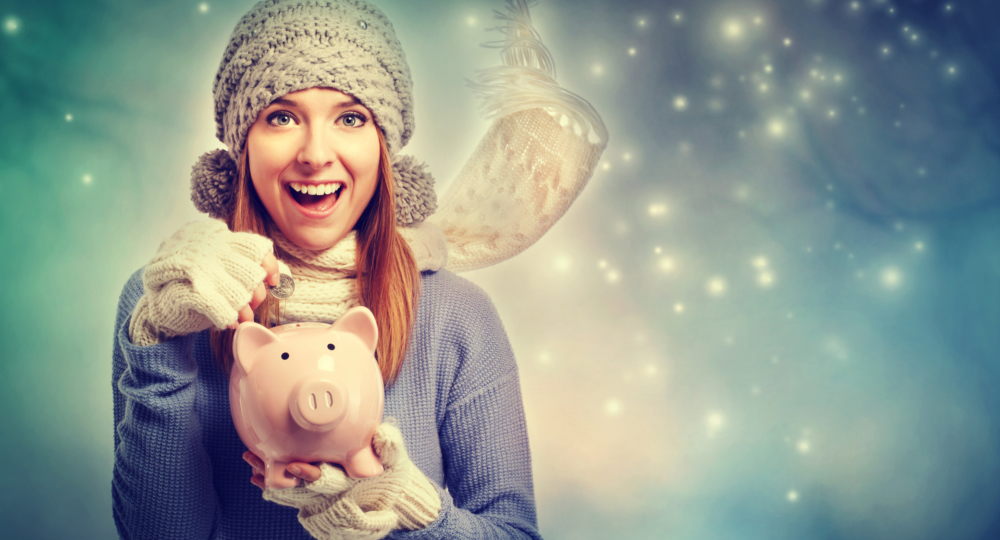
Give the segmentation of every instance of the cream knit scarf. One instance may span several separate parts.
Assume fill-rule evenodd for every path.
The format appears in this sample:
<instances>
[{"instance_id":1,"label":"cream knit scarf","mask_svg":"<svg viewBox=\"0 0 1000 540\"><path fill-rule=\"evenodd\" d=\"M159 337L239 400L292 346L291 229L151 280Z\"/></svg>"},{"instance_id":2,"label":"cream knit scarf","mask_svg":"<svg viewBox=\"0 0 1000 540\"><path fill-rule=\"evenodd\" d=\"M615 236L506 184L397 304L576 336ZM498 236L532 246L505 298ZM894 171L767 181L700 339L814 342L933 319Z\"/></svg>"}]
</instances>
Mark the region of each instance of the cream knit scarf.
<instances>
[{"instance_id":1,"label":"cream knit scarf","mask_svg":"<svg viewBox=\"0 0 1000 540\"><path fill-rule=\"evenodd\" d=\"M271 234L274 243L288 256L282 258L291 271L295 284L295 294L281 302L281 323L286 324L298 322L322 322L331 324L350 308L359 305L356 260L357 233L352 231L333 247L323 251L311 251L300 248L290 241L275 227ZM443 267L447 260L447 249L443 233L435 226L427 222L408 227L397 228L410 247L420 271L435 271Z\"/></svg>"}]
</instances>

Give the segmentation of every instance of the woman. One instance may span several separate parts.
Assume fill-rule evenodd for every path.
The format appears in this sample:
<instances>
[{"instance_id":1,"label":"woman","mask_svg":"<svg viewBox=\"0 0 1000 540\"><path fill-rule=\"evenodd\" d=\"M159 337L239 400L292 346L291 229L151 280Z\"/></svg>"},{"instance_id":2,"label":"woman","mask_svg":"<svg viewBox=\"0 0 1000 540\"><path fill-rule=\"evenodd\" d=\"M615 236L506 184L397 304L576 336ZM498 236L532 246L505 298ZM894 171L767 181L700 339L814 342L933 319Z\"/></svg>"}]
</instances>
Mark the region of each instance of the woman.
<instances>
[{"instance_id":1,"label":"woman","mask_svg":"<svg viewBox=\"0 0 1000 540\"><path fill-rule=\"evenodd\" d=\"M498 119L431 223L424 221L436 208L431 180L412 159L397 154L413 133L411 78L391 25L378 10L361 1L268 0L256 6L237 24L221 63L214 90L219 137L230 149L204 155L192 173L195 206L220 220L188 224L164 242L149 265L132 276L120 299L114 349L115 461L113 491L115 521L122 538L382 538L538 537L528 447L516 365L497 313L482 290L442 268L449 256L454 268L475 268L505 259L530 245L561 215L586 182L607 140L602 124L589 105L555 85L550 58L531 27L524 1L510 4L503 67L485 74L480 88ZM234 326L252 319L267 326L299 321L332 322L353 305L367 305L379 322L378 360L386 383L385 412L398 426L382 424L373 444L387 471L378 477L354 481L329 464L291 464L289 471L304 480L299 487L262 492L261 460L244 450L229 413L228 382ZM267 295L265 284L277 285L278 260L288 265L297 284L293 297L280 301ZM587 141L588 128L596 131L597 143ZM538 217L515 212L529 207Z\"/></svg>"}]
</instances>

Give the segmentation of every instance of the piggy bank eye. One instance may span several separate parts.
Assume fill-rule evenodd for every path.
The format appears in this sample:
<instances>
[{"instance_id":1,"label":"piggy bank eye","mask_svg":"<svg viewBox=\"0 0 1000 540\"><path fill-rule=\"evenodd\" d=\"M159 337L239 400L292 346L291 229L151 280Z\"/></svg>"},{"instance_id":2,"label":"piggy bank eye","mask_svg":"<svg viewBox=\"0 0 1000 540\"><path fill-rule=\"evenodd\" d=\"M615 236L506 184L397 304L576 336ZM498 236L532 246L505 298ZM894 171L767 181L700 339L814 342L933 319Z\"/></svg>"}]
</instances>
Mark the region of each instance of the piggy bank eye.
<instances>
[{"instance_id":1,"label":"piggy bank eye","mask_svg":"<svg viewBox=\"0 0 1000 540\"><path fill-rule=\"evenodd\" d=\"M283 360L287 360L289 357L289 353L285 352L283 353L282 353L281 357Z\"/></svg>"},{"instance_id":2,"label":"piggy bank eye","mask_svg":"<svg viewBox=\"0 0 1000 540\"><path fill-rule=\"evenodd\" d=\"M327 345L327 348L330 350L334 350L335 348L334 344L331 343Z\"/></svg>"}]
</instances>

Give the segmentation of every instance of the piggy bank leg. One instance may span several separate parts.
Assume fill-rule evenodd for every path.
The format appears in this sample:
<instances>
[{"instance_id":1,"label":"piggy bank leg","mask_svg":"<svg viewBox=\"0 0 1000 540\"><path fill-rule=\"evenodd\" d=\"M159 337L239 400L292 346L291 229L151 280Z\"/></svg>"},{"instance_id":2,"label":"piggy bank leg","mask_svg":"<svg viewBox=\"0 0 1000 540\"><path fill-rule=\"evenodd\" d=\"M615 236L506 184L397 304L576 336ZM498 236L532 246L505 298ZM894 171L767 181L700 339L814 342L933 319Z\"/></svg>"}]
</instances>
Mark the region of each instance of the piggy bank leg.
<instances>
[{"instance_id":1,"label":"piggy bank leg","mask_svg":"<svg viewBox=\"0 0 1000 540\"><path fill-rule=\"evenodd\" d=\"M377 476L383 473L384 469L381 462L370 445L363 448L352 455L348 456L347 460L342 464L348 476L352 478L365 478Z\"/></svg>"},{"instance_id":2,"label":"piggy bank leg","mask_svg":"<svg viewBox=\"0 0 1000 540\"><path fill-rule=\"evenodd\" d=\"M292 475L286 470L288 463L275 461L266 461L264 474L265 478L265 486L269 488L282 489L297 486L300 479Z\"/></svg>"}]
</instances>

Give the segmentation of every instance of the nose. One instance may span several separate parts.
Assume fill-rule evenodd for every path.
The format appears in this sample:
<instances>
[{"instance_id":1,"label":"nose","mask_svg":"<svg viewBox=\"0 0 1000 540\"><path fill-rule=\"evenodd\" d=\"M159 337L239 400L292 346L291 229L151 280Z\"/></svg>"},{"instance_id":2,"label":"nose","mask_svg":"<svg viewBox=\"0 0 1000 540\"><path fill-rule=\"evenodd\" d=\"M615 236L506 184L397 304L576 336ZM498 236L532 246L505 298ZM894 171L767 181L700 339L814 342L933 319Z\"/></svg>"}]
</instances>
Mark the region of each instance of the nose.
<instances>
[{"instance_id":1,"label":"nose","mask_svg":"<svg viewBox=\"0 0 1000 540\"><path fill-rule=\"evenodd\" d=\"M302 379L293 390L290 399L290 411L296 422L305 429L312 431L327 431L336 426L343 418L346 412L346 397L340 387L334 382L327 379L318 379L307 376Z\"/></svg>"},{"instance_id":2,"label":"nose","mask_svg":"<svg viewBox=\"0 0 1000 540\"><path fill-rule=\"evenodd\" d=\"M305 132L303 141L297 157L299 163L313 170L319 170L331 165L336 158L336 153L333 142L333 137L329 134L324 132L323 126L310 126Z\"/></svg>"}]
</instances>

